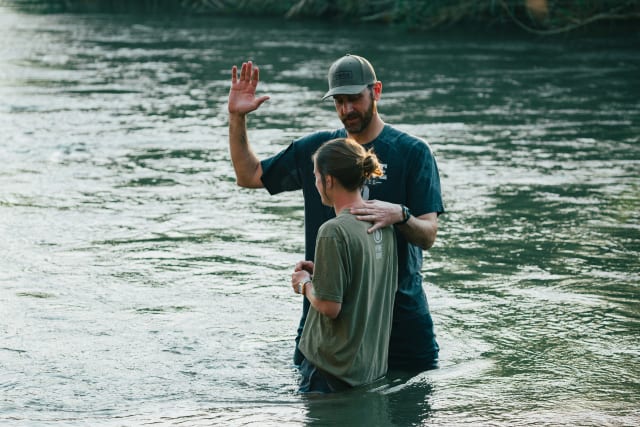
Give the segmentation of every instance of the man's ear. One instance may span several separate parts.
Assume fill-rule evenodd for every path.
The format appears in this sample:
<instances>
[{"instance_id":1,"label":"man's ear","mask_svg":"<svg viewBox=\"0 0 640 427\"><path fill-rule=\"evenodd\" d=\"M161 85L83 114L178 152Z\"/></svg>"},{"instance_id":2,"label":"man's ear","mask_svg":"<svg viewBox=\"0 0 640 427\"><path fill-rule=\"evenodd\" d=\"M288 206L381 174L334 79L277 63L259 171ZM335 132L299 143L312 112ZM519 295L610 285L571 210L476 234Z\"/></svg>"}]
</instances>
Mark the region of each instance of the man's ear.
<instances>
[{"instance_id":1,"label":"man's ear","mask_svg":"<svg viewBox=\"0 0 640 427\"><path fill-rule=\"evenodd\" d=\"M380 99L382 91L382 82L378 81L376 81L373 86L374 99L377 101Z\"/></svg>"}]
</instances>

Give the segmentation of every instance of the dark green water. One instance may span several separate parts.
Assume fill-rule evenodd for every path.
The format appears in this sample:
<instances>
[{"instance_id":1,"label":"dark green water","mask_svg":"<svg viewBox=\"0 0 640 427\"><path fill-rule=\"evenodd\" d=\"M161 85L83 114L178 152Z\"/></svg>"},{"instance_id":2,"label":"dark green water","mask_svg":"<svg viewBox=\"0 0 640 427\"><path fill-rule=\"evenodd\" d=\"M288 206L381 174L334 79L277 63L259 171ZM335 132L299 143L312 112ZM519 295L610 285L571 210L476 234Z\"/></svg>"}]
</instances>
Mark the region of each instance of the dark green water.
<instances>
[{"instance_id":1,"label":"dark green water","mask_svg":"<svg viewBox=\"0 0 640 427\"><path fill-rule=\"evenodd\" d=\"M0 329L0 424L20 426L43 425L385 425L635 425L640 421L640 35L546 39L479 35L413 35L373 29L227 19L183 20L119 16L27 16L0 8ZM261 91L272 97L250 120L250 137L259 156L271 155L305 132L339 125L331 104L321 102L328 65L347 51L370 58L384 86L380 110L384 120L428 140L438 156L447 211L441 218L437 243L425 257L425 283L441 347L441 369L409 378L391 378L371 388L321 399L307 399L295 394L298 377L290 361L301 301L289 291L288 274L303 253L301 193L275 195L236 188L227 148L226 102L231 66L250 58L261 66Z\"/></svg>"}]
</instances>

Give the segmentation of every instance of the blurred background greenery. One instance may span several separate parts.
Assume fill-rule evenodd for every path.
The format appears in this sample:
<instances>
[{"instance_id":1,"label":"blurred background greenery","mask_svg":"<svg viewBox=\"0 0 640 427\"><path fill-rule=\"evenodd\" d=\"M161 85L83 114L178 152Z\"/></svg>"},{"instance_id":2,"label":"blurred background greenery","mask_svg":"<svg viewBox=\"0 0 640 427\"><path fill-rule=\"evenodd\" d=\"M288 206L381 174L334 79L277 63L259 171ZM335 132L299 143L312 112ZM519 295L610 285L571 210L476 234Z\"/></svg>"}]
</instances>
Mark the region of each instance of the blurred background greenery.
<instances>
[{"instance_id":1,"label":"blurred background greenery","mask_svg":"<svg viewBox=\"0 0 640 427\"><path fill-rule=\"evenodd\" d=\"M27 12L46 13L175 13L206 15L235 15L280 16L289 19L320 19L345 24L368 23L375 25L390 25L406 31L431 31L463 26L476 28L497 29L513 28L523 31L539 34L556 34L588 29L635 30L640 19L640 0L318 0L63 0L0 0L0 4L8 5Z\"/></svg>"}]
</instances>

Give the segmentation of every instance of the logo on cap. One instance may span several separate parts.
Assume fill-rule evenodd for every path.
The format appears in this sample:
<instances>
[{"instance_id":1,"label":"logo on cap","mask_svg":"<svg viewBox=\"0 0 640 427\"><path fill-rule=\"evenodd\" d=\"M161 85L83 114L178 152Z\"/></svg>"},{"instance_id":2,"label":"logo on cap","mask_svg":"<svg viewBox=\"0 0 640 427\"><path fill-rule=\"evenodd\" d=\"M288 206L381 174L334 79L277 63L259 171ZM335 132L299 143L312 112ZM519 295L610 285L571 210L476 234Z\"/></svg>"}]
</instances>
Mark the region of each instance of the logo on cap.
<instances>
[{"instance_id":1,"label":"logo on cap","mask_svg":"<svg viewBox=\"0 0 640 427\"><path fill-rule=\"evenodd\" d=\"M346 83L351 82L353 79L353 75L352 71L348 70L344 70L346 71L338 71L333 74L332 85L333 86L340 86L343 82Z\"/></svg>"}]
</instances>

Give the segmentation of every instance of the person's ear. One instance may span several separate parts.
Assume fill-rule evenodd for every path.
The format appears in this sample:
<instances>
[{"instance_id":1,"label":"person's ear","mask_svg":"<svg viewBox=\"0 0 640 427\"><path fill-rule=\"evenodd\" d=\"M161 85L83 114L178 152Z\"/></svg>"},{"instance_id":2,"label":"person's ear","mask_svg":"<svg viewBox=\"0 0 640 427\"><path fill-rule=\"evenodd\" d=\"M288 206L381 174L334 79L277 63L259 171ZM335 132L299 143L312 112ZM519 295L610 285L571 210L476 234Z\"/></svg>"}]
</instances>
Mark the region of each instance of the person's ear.
<instances>
[{"instance_id":1,"label":"person's ear","mask_svg":"<svg viewBox=\"0 0 640 427\"><path fill-rule=\"evenodd\" d=\"M325 178L325 187L328 189L332 189L334 184L334 177L330 175L326 175Z\"/></svg>"},{"instance_id":2,"label":"person's ear","mask_svg":"<svg viewBox=\"0 0 640 427\"><path fill-rule=\"evenodd\" d=\"M382 91L382 82L378 81L376 81L373 86L374 99L377 101L380 99Z\"/></svg>"}]
</instances>

